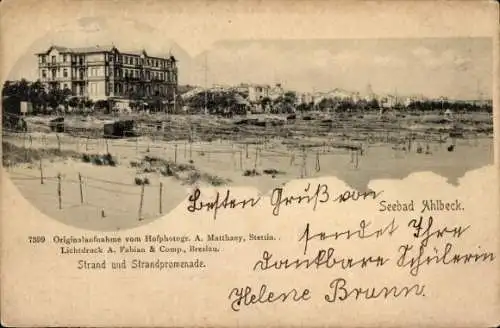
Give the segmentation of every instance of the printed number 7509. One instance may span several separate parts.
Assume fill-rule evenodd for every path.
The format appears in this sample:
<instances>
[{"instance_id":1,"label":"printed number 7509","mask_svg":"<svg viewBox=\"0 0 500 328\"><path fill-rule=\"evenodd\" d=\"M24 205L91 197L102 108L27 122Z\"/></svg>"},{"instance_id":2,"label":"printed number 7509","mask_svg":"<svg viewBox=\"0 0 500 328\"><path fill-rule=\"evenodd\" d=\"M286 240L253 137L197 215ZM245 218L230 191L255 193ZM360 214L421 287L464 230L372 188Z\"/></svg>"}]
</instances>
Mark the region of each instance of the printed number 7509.
<instances>
[{"instance_id":1,"label":"printed number 7509","mask_svg":"<svg viewBox=\"0 0 500 328\"><path fill-rule=\"evenodd\" d=\"M29 236L28 239L29 239L29 243L44 243L45 241L45 236Z\"/></svg>"}]
</instances>

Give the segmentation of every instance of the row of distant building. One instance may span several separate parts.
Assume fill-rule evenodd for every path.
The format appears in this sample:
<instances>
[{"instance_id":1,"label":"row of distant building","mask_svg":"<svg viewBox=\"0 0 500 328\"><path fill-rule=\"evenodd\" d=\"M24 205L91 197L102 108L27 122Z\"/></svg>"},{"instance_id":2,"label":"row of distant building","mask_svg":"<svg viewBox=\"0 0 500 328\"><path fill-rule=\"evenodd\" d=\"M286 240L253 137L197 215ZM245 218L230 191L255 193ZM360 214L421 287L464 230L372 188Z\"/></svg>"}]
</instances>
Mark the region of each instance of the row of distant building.
<instances>
[{"instance_id":1,"label":"row of distant building","mask_svg":"<svg viewBox=\"0 0 500 328\"><path fill-rule=\"evenodd\" d=\"M312 104L316 105L325 99L348 100L356 103L360 101L365 101L369 102L375 100L383 107L393 107L397 105L407 106L412 102L426 99L422 96L401 97L390 95L378 95L373 93L363 96L358 93L336 88L328 91L306 92L294 92L296 96L296 105L305 104ZM209 88L197 87L181 95L182 99L188 99L195 95L206 91L211 92L228 92L235 91L247 94L247 99L250 103L257 104L263 101L263 99L268 98L272 101L284 96L286 92L292 90L287 90L280 84L271 85L265 84L251 84L243 83L235 86L225 85L215 85Z\"/></svg>"},{"instance_id":2,"label":"row of distant building","mask_svg":"<svg viewBox=\"0 0 500 328\"><path fill-rule=\"evenodd\" d=\"M180 95L178 93L178 73L177 60L172 54L152 55L143 49L138 51L123 51L114 46L98 46L79 48L71 48L52 45L46 50L36 54L38 58L38 71L39 79L47 89L55 88L71 90L74 95L94 100L103 100L111 98L120 99L129 99L133 97L146 97L157 96L162 97L168 101L175 101L177 96L187 99L199 93L210 91L215 92L234 91L246 94L246 100L251 104L260 104L265 97L274 100L284 96L287 91L281 84L268 85L264 84L240 84L235 86L221 85L215 85L211 87L196 87ZM337 88L329 91L323 91L300 93L295 92L297 105L304 104L318 104L324 99L349 100L355 102L377 100L380 107L394 107L398 105L407 106L414 101L425 100L424 96L417 96L405 97L393 95L378 95L370 91L366 95Z\"/></svg>"}]
</instances>

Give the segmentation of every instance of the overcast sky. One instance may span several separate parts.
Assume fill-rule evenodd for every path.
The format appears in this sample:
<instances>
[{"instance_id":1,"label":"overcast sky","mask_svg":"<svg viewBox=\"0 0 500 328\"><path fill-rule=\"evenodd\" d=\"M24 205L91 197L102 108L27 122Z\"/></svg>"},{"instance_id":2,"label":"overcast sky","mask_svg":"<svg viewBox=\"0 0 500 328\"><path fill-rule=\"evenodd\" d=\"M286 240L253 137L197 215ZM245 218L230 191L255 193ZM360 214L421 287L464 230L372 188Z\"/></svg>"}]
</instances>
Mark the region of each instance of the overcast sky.
<instances>
[{"instance_id":1,"label":"overcast sky","mask_svg":"<svg viewBox=\"0 0 500 328\"><path fill-rule=\"evenodd\" d=\"M37 78L37 60L33 53L45 50L52 44L70 47L113 44L122 50L134 50L144 48L154 54L166 55L170 52L179 59L179 83L205 85L205 75L207 84L237 84L242 82L274 84L281 83L287 88L305 92L340 88L365 94L370 84L374 93L397 93L401 95L420 94L429 97L446 97L464 99L476 99L480 96L490 98L492 93L492 39L482 38L365 39L302 40L231 40L217 41L205 47L203 51L193 51L196 40L175 40L165 39L161 30L133 20L120 20L119 25L110 18L87 18L79 20L72 26L39 39L13 67L8 79L26 78L32 80Z\"/></svg>"}]
</instances>

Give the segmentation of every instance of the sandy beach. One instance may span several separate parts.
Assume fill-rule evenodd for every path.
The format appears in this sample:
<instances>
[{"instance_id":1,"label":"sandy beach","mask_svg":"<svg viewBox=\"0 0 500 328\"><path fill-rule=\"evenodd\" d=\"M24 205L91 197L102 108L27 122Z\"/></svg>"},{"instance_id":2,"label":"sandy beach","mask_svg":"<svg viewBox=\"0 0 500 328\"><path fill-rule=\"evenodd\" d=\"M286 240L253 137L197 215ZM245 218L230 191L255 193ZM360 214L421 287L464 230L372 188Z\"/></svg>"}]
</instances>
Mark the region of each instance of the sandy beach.
<instances>
[{"instance_id":1,"label":"sandy beach","mask_svg":"<svg viewBox=\"0 0 500 328\"><path fill-rule=\"evenodd\" d=\"M256 138L250 135L246 138L199 140L192 142L180 139L167 141L154 135L123 139L88 138L44 132L4 133L3 141L16 146L19 151L51 149L73 155L64 157L52 156L41 159L43 174L43 185L40 176L40 160L6 166L10 178L24 197L45 214L67 224L94 230L115 230L131 228L162 216L181 204L196 186L204 188L231 186L252 188L263 194L294 179L312 179L324 176L335 176L344 181L351 187L358 190L367 190L370 181L380 179L401 179L413 173L430 171L446 178L449 183L455 184L468 171L493 163L493 137L484 134L466 138L447 139L440 142L432 139L415 139L410 146L396 142L382 142L401 138L401 132L373 133L361 140L336 134L317 135L311 134L297 141L292 138L281 138L273 134L266 138ZM82 161L82 154L108 154L117 162L115 166L97 165ZM135 178L147 178L149 183L145 185L141 208L141 186L136 183ZM171 176L160 170L168 163L179 171ZM61 177L61 208L59 208L58 183L58 173ZM150 163L156 163L158 167L152 168Z\"/></svg>"}]
</instances>

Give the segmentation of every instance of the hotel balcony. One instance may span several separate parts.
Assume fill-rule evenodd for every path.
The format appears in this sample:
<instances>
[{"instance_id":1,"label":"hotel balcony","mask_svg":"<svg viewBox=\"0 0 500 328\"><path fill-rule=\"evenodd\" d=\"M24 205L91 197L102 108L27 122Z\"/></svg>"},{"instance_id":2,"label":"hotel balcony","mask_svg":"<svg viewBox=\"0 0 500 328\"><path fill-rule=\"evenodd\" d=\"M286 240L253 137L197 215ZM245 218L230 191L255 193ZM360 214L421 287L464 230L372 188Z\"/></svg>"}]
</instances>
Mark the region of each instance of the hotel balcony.
<instances>
[{"instance_id":1,"label":"hotel balcony","mask_svg":"<svg viewBox=\"0 0 500 328\"><path fill-rule=\"evenodd\" d=\"M71 64L73 66L87 66L87 62L85 61L72 61Z\"/></svg>"},{"instance_id":2,"label":"hotel balcony","mask_svg":"<svg viewBox=\"0 0 500 328\"><path fill-rule=\"evenodd\" d=\"M72 77L72 81L85 81L87 80L87 76L81 75L79 76L74 76Z\"/></svg>"},{"instance_id":3,"label":"hotel balcony","mask_svg":"<svg viewBox=\"0 0 500 328\"><path fill-rule=\"evenodd\" d=\"M62 80L62 78L58 77L54 77L48 76L46 77L41 77L41 81L44 82L57 82Z\"/></svg>"},{"instance_id":4,"label":"hotel balcony","mask_svg":"<svg viewBox=\"0 0 500 328\"><path fill-rule=\"evenodd\" d=\"M57 63L50 63L46 62L44 63L39 63L39 68L55 68L59 66Z\"/></svg>"}]
</instances>

